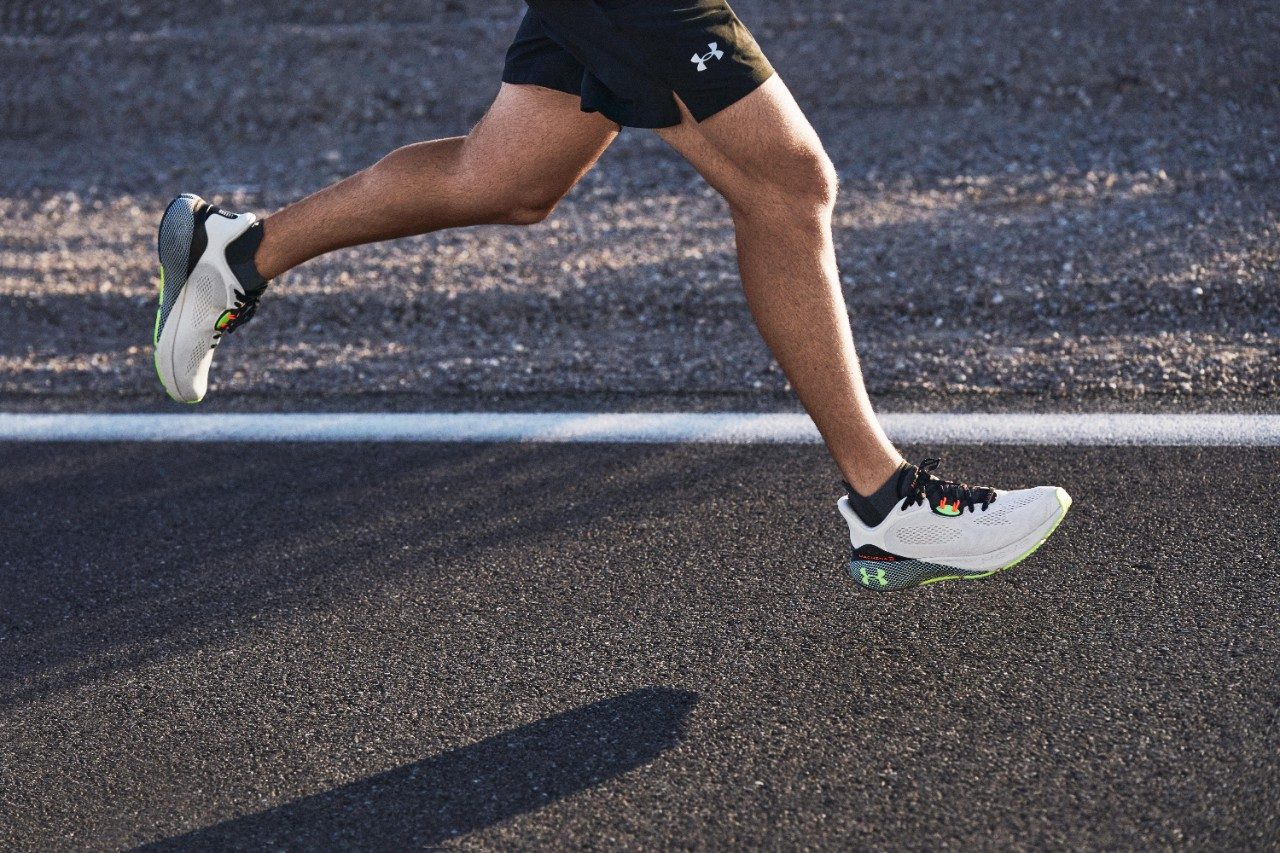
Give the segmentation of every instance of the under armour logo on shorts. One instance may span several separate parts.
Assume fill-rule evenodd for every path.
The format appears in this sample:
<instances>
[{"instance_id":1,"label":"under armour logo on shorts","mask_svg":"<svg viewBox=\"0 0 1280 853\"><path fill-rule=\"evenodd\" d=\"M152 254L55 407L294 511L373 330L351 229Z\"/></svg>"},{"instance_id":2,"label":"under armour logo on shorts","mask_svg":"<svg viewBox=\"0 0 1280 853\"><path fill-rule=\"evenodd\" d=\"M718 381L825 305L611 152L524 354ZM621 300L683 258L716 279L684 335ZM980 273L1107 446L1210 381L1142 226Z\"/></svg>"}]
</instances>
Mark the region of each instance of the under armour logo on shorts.
<instances>
[{"instance_id":1,"label":"under armour logo on shorts","mask_svg":"<svg viewBox=\"0 0 1280 853\"><path fill-rule=\"evenodd\" d=\"M697 71L701 72L707 70L707 62L713 58L718 60L723 57L723 51L719 49L717 42L712 42L708 44L709 51L704 55L694 54L690 61L697 65Z\"/></svg>"}]
</instances>

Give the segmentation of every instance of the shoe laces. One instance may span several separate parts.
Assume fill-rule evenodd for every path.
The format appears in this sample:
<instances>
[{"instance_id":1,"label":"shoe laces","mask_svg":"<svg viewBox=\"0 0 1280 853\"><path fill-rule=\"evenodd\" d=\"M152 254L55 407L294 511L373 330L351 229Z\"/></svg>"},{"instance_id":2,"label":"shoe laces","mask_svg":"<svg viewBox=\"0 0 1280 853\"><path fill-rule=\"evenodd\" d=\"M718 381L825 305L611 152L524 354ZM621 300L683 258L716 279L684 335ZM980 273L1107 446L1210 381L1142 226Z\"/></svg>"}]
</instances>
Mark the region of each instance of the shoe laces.
<instances>
[{"instance_id":1,"label":"shoe laces","mask_svg":"<svg viewBox=\"0 0 1280 853\"><path fill-rule=\"evenodd\" d=\"M224 312L215 325L215 339L226 333L231 333L249 321L255 314L262 295L266 287L248 291L236 289L235 293L236 299L233 307Z\"/></svg>"},{"instance_id":2,"label":"shoe laces","mask_svg":"<svg viewBox=\"0 0 1280 853\"><path fill-rule=\"evenodd\" d=\"M914 505L929 504L934 511L944 515L958 515L966 509L972 512L979 503L984 511L997 499L996 491L990 487L978 486L943 480L932 473L942 461L937 458L927 458L915 467L911 481L907 488L901 508L905 510Z\"/></svg>"}]
</instances>

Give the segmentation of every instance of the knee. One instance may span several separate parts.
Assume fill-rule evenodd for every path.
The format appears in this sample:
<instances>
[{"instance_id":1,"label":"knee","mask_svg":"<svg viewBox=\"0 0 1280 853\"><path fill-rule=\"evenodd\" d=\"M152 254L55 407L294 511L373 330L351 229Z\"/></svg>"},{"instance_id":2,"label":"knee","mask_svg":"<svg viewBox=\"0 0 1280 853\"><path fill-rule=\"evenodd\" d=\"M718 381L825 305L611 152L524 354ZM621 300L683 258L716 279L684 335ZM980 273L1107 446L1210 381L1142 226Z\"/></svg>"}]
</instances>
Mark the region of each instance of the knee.
<instances>
[{"instance_id":1,"label":"knee","mask_svg":"<svg viewBox=\"0 0 1280 853\"><path fill-rule=\"evenodd\" d=\"M833 163L824 151L819 150L805 156L803 165L798 170L801 176L798 181L802 188L800 193L811 206L830 212L834 207L838 193L838 175Z\"/></svg>"},{"instance_id":2,"label":"knee","mask_svg":"<svg viewBox=\"0 0 1280 853\"><path fill-rule=\"evenodd\" d=\"M770 165L768 172L758 178L744 198L729 200L734 206L765 207L783 212L788 216L811 215L827 218L834 208L838 192L838 176L833 164L823 149L806 147L779 153L769 161Z\"/></svg>"},{"instance_id":3,"label":"knee","mask_svg":"<svg viewBox=\"0 0 1280 853\"><path fill-rule=\"evenodd\" d=\"M565 193L557 189L526 187L506 194L494 204L492 220L494 224L529 225L540 223L549 217Z\"/></svg>"}]
</instances>

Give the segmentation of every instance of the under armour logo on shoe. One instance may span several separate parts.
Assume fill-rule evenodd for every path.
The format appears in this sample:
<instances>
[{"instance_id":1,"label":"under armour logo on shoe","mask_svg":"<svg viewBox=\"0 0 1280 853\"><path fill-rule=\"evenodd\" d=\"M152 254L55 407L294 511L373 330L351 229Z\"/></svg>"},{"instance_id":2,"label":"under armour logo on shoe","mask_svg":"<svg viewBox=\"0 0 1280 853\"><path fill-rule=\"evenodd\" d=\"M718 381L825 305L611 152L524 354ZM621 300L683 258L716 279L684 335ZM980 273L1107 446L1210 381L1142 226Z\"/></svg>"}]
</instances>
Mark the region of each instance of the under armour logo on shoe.
<instances>
[{"instance_id":1,"label":"under armour logo on shoe","mask_svg":"<svg viewBox=\"0 0 1280 853\"><path fill-rule=\"evenodd\" d=\"M707 70L707 62L714 58L718 60L723 58L723 51L719 49L717 42L712 42L708 44L709 51L704 56L696 53L691 57L691 62L695 63L699 72Z\"/></svg>"},{"instance_id":2,"label":"under armour logo on shoe","mask_svg":"<svg viewBox=\"0 0 1280 853\"><path fill-rule=\"evenodd\" d=\"M886 573L883 568L877 568L874 575L870 574L867 567L863 566L860 570L861 579L864 586L870 587L873 579L878 582L881 588L885 587L888 583Z\"/></svg>"}]
</instances>

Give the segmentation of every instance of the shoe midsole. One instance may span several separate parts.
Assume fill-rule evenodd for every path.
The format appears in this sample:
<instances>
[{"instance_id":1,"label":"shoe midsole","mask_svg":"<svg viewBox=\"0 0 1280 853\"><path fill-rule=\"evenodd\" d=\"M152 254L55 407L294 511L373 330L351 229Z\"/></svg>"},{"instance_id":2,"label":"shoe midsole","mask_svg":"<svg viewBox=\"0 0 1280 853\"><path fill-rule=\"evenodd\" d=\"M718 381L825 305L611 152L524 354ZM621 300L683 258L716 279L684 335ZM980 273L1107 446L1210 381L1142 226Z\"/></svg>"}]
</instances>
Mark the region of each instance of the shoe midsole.
<instances>
[{"instance_id":1,"label":"shoe midsole","mask_svg":"<svg viewBox=\"0 0 1280 853\"><path fill-rule=\"evenodd\" d=\"M179 387L176 365L177 339L186 302L187 293L185 287L178 295L173 304L167 320L156 343L155 356L156 367L162 383L168 392L177 399L186 399L191 390Z\"/></svg>"},{"instance_id":2,"label":"shoe midsole","mask_svg":"<svg viewBox=\"0 0 1280 853\"><path fill-rule=\"evenodd\" d=\"M920 557L897 555L901 561L913 561L923 566L935 567L942 571L953 570L966 574L997 571L1015 562L1047 537L1061 520L1067 511L1067 507L1062 504L1060 498L1058 511L1027 534L1017 540L994 551L972 556L952 558L937 556Z\"/></svg>"}]
</instances>

